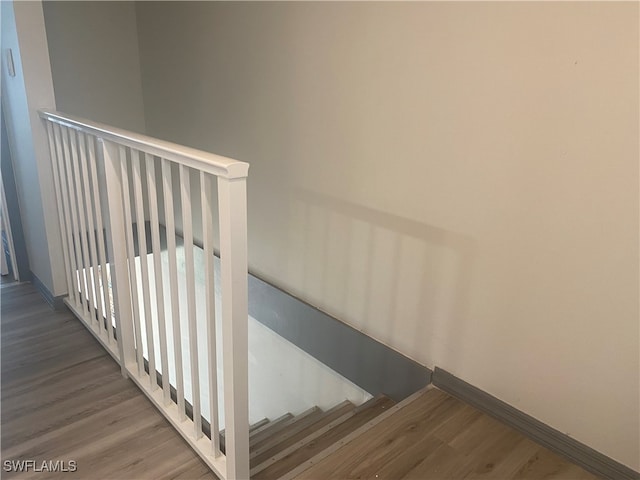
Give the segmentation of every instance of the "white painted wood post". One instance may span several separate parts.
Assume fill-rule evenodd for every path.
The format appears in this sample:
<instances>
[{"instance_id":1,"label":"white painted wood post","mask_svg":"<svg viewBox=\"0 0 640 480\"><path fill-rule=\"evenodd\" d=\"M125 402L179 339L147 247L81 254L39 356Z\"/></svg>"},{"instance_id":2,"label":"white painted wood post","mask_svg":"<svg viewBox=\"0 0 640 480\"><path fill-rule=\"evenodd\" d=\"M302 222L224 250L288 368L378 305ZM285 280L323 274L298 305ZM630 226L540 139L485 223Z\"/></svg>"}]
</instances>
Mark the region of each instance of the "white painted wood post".
<instances>
[{"instance_id":1,"label":"white painted wood post","mask_svg":"<svg viewBox=\"0 0 640 480\"><path fill-rule=\"evenodd\" d=\"M69 297L76 308L80 309L80 302L78 292L77 270L73 236L73 229L71 221L71 215L69 203L69 187L66 181L65 166L65 160L63 156L62 133L60 125L56 124L53 127L54 140L56 145L55 166L54 172L57 172L57 177L59 181L64 217L65 222L64 227L65 239L67 243L67 253L69 261L70 286Z\"/></svg>"},{"instance_id":2,"label":"white painted wood post","mask_svg":"<svg viewBox=\"0 0 640 480\"><path fill-rule=\"evenodd\" d=\"M158 208L159 200L157 195L155 165L155 160L153 156L145 153L145 167L147 175L147 190L149 206L151 238L155 279L156 306L158 325L158 331L160 343L160 358L162 369L162 382L164 405L171 405L169 374L168 351L165 318L164 285L162 268L160 234Z\"/></svg>"},{"instance_id":3,"label":"white painted wood post","mask_svg":"<svg viewBox=\"0 0 640 480\"><path fill-rule=\"evenodd\" d=\"M129 267L129 280L131 287L132 307L135 338L135 344L137 363L137 370L138 376L142 377L144 373L144 364L140 309L137 273L135 261L136 256L133 238L133 223L131 209L131 198L129 186L129 176L127 166L125 162L121 162L121 181L123 198L125 233L125 237ZM125 147L120 147L120 155L124 157L123 148Z\"/></svg>"},{"instance_id":4,"label":"white painted wood post","mask_svg":"<svg viewBox=\"0 0 640 480\"><path fill-rule=\"evenodd\" d=\"M77 301L76 306L84 317L85 305L83 299L83 291L84 285L80 278L82 268L82 258L80 246L79 230L78 225L77 206L70 150L69 145L69 127L64 126L60 126L60 134L62 142L65 177L63 180L63 199L66 199L71 220L71 238L73 250L72 251L75 262L72 259L72 264L75 268L73 275L73 279Z\"/></svg>"},{"instance_id":5,"label":"white painted wood post","mask_svg":"<svg viewBox=\"0 0 640 480\"><path fill-rule=\"evenodd\" d=\"M135 355L133 321L132 316L130 286L127 262L125 227L123 217L123 210L122 187L120 173L120 166L119 145L101 139L97 139L103 155L108 205L107 246L109 253L117 335L120 362L123 376L127 377L127 365L135 369Z\"/></svg>"},{"instance_id":6,"label":"white painted wood post","mask_svg":"<svg viewBox=\"0 0 640 480\"><path fill-rule=\"evenodd\" d=\"M191 373L192 399L194 430L195 438L200 439L202 435L200 381L197 336L197 319L195 289L195 271L193 247L193 238L190 175L190 169L180 164L179 171L180 175L183 231L183 240L185 264L188 327L189 335L189 346Z\"/></svg>"},{"instance_id":7,"label":"white painted wood post","mask_svg":"<svg viewBox=\"0 0 640 480\"><path fill-rule=\"evenodd\" d=\"M100 191L98 180L97 166L94 136L87 136L89 152L89 162L91 166L91 187L94 193L94 200L96 203L96 223L98 246L98 259L101 272L102 287L99 291L101 298L97 301L102 302L103 306L104 319L100 319L101 329L109 345L113 346L114 342L112 331L112 324L111 307L108 288L107 263L106 250L104 236L104 224L102 216L102 209Z\"/></svg>"},{"instance_id":8,"label":"white painted wood post","mask_svg":"<svg viewBox=\"0 0 640 480\"><path fill-rule=\"evenodd\" d=\"M164 200L168 262L169 264L169 278L173 334L174 356L176 377L175 381L176 385L178 412L179 410L179 419L182 423L186 419L185 406L184 387L182 353L179 302L179 293L176 252L176 239L174 213L174 203L171 164L168 160L162 159L163 192Z\"/></svg>"},{"instance_id":9,"label":"white painted wood post","mask_svg":"<svg viewBox=\"0 0 640 480\"><path fill-rule=\"evenodd\" d=\"M57 202L57 206L60 229L62 243L63 260L65 267L66 278L69 298L75 303L75 289L73 283L71 265L69 258L70 253L67 235L67 231L65 227L65 212L63 208L62 193L60 182L59 169L59 153L60 147L56 148L56 143L54 135L53 125L50 121L46 121L52 167L52 171L54 179L54 186ZM17 271L16 263L13 263L13 269ZM10 230L10 226L7 219L7 229ZM6 205L3 196L3 206ZM14 259L12 255L12 263Z\"/></svg>"},{"instance_id":10,"label":"white painted wood post","mask_svg":"<svg viewBox=\"0 0 640 480\"><path fill-rule=\"evenodd\" d=\"M213 188L211 175L201 171L200 175L203 248L205 267L205 294L207 346L207 359L209 378L210 435L211 440L212 454L216 457L221 455L220 448L218 395L216 333L215 290L215 274L214 263L215 259L214 246L214 230L213 223L214 219L213 204Z\"/></svg>"},{"instance_id":11,"label":"white painted wood post","mask_svg":"<svg viewBox=\"0 0 640 480\"><path fill-rule=\"evenodd\" d=\"M104 321L103 305L100 296L100 289L98 268L99 262L96 241L95 215L94 205L96 204L95 197L99 192L91 190L89 182L89 170L96 167L90 164L89 159L87 135L83 132L78 132L79 154L82 165L82 179L85 203L86 207L87 226L87 234L90 265L90 273L88 270L87 275L91 277L92 289L89 296L89 300L92 304L96 322L94 324L93 317L91 324L98 336L101 334Z\"/></svg>"},{"instance_id":12,"label":"white painted wood post","mask_svg":"<svg viewBox=\"0 0 640 480\"><path fill-rule=\"evenodd\" d=\"M140 323L144 317L144 329L143 334L146 334L150 388L153 391L158 387L155 348L153 330L153 315L151 307L148 253L146 237L146 224L144 216L144 205L142 193L142 180L140 162L140 152L134 148L130 149L132 169L133 190L135 205L137 238L138 248L138 256L140 264L142 283L143 312L139 321ZM124 158L124 147L120 146L121 158ZM130 263L135 269L135 258L131 259Z\"/></svg>"},{"instance_id":13,"label":"white painted wood post","mask_svg":"<svg viewBox=\"0 0 640 480\"><path fill-rule=\"evenodd\" d=\"M218 183L222 303L223 365L227 470L227 479L249 479L248 369L248 311L247 302L248 294L246 177L231 179L219 177Z\"/></svg>"},{"instance_id":14,"label":"white painted wood post","mask_svg":"<svg viewBox=\"0 0 640 480\"><path fill-rule=\"evenodd\" d=\"M82 298L82 310L86 323L91 326L95 317L95 307L91 301L92 291L92 286L89 274L89 268L90 266L87 239L86 216L84 197L82 189L80 169L80 163L77 145L77 137L79 133L74 129L69 129L70 151L70 156L74 179L75 192L74 200L76 204L76 208L78 221L78 248L80 252L80 257L82 261L82 268L78 271L84 294Z\"/></svg>"}]
</instances>

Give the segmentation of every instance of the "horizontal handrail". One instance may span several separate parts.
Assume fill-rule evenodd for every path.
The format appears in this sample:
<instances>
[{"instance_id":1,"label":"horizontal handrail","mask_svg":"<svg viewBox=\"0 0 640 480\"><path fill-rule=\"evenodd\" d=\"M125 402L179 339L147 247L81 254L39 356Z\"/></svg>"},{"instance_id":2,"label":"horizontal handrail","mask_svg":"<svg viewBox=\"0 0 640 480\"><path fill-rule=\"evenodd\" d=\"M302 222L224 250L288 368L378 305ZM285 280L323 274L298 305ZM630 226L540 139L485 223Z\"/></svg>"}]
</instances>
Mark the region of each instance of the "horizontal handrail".
<instances>
[{"instance_id":1,"label":"horizontal handrail","mask_svg":"<svg viewBox=\"0 0 640 480\"><path fill-rule=\"evenodd\" d=\"M249 164L244 162L166 141L143 135L78 117L51 110L38 110L39 116L46 120L92 134L99 138L140 150L153 155L171 160L183 165L210 173L214 175L231 179L247 177Z\"/></svg>"}]
</instances>

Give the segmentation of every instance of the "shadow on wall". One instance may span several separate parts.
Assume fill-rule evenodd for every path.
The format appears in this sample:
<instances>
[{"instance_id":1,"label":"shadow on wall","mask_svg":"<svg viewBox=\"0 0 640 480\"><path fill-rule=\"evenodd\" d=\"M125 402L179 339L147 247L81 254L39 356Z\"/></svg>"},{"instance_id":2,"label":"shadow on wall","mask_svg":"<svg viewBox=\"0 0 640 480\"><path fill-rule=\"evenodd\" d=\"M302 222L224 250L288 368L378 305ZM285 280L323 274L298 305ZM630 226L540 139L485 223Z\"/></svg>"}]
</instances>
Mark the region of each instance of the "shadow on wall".
<instances>
[{"instance_id":1,"label":"shadow on wall","mask_svg":"<svg viewBox=\"0 0 640 480\"><path fill-rule=\"evenodd\" d=\"M347 322L364 333L396 349L422 364L432 366L440 351L450 345L449 337L458 338L464 333L474 261L475 241L467 236L307 190L297 189L292 192L289 216L289 251L286 274L303 292L293 292L329 314Z\"/></svg>"}]
</instances>

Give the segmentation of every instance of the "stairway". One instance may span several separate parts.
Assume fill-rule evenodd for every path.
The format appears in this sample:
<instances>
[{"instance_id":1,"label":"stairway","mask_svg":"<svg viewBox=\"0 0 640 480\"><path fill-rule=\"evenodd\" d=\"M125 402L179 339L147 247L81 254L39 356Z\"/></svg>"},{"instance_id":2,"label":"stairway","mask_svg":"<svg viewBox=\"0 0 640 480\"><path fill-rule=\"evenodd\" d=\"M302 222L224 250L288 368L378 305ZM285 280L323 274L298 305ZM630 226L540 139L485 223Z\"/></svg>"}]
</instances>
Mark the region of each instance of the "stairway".
<instances>
[{"instance_id":1,"label":"stairway","mask_svg":"<svg viewBox=\"0 0 640 480\"><path fill-rule=\"evenodd\" d=\"M270 421L265 419L251 426L250 431L250 463L252 480L275 480L279 478L333 445L393 406L395 402L384 395L379 395L359 406L355 406L347 400L325 411L317 407L313 407L295 416L289 413ZM224 442L224 433L222 432L222 443Z\"/></svg>"},{"instance_id":2,"label":"stairway","mask_svg":"<svg viewBox=\"0 0 640 480\"><path fill-rule=\"evenodd\" d=\"M252 426L250 432L251 480L307 480L352 478L386 480L411 479L434 480L467 478L493 480L517 479L522 480L598 480L595 476L526 437L521 433L454 397L432 386L427 386L397 404L386 396L380 395L357 407L346 400L326 411L314 407L296 416L286 414L271 421L264 420Z\"/></svg>"}]
</instances>

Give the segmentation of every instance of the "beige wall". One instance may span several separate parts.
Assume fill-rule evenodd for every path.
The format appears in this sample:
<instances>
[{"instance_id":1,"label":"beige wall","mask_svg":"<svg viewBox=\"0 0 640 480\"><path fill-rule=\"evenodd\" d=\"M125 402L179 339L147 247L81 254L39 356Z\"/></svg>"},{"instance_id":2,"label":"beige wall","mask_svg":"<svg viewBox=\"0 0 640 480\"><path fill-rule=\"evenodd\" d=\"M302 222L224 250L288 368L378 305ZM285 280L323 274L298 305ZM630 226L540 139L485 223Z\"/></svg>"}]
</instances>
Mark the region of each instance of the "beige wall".
<instances>
[{"instance_id":1,"label":"beige wall","mask_svg":"<svg viewBox=\"0 0 640 480\"><path fill-rule=\"evenodd\" d=\"M144 111L142 102L141 79L134 3L121 1L100 2L86 1L45 1L43 4L57 107L60 111L139 132L144 132Z\"/></svg>"},{"instance_id":2,"label":"beige wall","mask_svg":"<svg viewBox=\"0 0 640 480\"><path fill-rule=\"evenodd\" d=\"M426 365L439 366L634 469L639 470L638 189L638 4L572 3L160 3L139 2L137 10L146 124L150 134L251 162L249 189L250 267L254 272Z\"/></svg>"}]
</instances>

